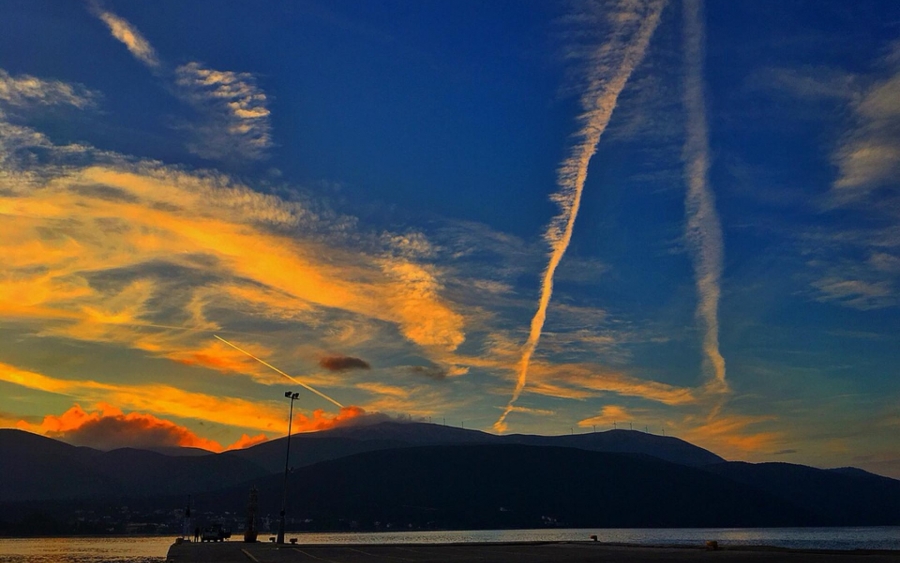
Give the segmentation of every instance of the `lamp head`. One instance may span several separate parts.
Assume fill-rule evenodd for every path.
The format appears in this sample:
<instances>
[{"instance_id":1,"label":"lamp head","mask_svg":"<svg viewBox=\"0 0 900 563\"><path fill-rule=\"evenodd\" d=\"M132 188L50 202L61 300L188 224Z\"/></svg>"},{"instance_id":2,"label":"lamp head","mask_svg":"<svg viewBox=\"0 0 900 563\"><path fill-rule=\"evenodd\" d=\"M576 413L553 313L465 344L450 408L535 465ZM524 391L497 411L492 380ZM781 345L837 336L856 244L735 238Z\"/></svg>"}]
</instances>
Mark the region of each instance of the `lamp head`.
<instances>
[{"instance_id":1,"label":"lamp head","mask_svg":"<svg viewBox=\"0 0 900 563\"><path fill-rule=\"evenodd\" d=\"M288 391L283 395L287 398L289 398L291 397L291 393L292 392Z\"/></svg>"}]
</instances>

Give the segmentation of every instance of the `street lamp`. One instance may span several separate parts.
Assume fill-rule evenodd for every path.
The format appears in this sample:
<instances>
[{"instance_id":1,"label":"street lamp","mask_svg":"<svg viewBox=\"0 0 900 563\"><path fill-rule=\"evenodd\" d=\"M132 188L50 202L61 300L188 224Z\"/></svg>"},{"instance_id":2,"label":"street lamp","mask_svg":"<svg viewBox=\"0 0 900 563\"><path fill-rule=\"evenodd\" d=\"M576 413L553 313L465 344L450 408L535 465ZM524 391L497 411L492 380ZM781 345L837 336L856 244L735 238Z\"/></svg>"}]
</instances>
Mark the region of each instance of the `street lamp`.
<instances>
[{"instance_id":1,"label":"street lamp","mask_svg":"<svg viewBox=\"0 0 900 563\"><path fill-rule=\"evenodd\" d=\"M279 530L277 536L277 544L284 544L285 530L286 523L285 516L287 495L288 477L290 453L290 444L292 421L293 402L298 398L299 393L287 391L284 396L290 399L289 419L287 441L287 449L285 465L282 504L280 515L280 519Z\"/></svg>"}]
</instances>

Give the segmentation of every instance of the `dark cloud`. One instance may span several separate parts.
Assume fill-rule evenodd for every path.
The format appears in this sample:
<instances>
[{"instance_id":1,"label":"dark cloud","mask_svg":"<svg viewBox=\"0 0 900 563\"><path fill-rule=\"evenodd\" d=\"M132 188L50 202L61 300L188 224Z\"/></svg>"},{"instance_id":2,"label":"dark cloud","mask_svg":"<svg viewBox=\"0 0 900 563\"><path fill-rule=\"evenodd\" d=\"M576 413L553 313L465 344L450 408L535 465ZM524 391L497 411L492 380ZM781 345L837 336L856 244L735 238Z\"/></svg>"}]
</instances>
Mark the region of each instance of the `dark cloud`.
<instances>
[{"instance_id":1,"label":"dark cloud","mask_svg":"<svg viewBox=\"0 0 900 563\"><path fill-rule=\"evenodd\" d=\"M436 366L410 366L408 369L411 374L420 375L439 381L445 379L447 376L447 371Z\"/></svg>"},{"instance_id":2,"label":"dark cloud","mask_svg":"<svg viewBox=\"0 0 900 563\"><path fill-rule=\"evenodd\" d=\"M773 453L772 455L784 455L796 453L799 451L795 449L783 449L785 450L780 450Z\"/></svg>"},{"instance_id":3,"label":"dark cloud","mask_svg":"<svg viewBox=\"0 0 900 563\"><path fill-rule=\"evenodd\" d=\"M319 364L322 368L333 372L355 370L367 370L371 368L370 364L364 360L354 357L337 355L335 356L327 356L320 359Z\"/></svg>"}]
</instances>

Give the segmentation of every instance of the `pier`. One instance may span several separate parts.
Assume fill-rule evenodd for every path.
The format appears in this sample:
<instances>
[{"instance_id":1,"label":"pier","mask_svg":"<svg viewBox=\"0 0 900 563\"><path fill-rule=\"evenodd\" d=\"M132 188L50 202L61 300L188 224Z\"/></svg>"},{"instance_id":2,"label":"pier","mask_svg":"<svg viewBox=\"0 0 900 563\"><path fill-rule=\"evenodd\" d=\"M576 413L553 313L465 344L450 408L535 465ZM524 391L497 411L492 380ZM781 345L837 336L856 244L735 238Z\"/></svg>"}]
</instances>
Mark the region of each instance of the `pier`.
<instances>
[{"instance_id":1,"label":"pier","mask_svg":"<svg viewBox=\"0 0 900 563\"><path fill-rule=\"evenodd\" d=\"M890 551L856 550L852 551L795 550L766 547L722 547L712 551L703 546L647 546L608 544L593 542L477 543L453 544L350 544L316 545L226 542L220 543L185 543L171 545L166 562L177 563L583 563L608 562L612 563L653 562L724 561L739 563L783 562L796 563L900 563L900 552Z\"/></svg>"}]
</instances>

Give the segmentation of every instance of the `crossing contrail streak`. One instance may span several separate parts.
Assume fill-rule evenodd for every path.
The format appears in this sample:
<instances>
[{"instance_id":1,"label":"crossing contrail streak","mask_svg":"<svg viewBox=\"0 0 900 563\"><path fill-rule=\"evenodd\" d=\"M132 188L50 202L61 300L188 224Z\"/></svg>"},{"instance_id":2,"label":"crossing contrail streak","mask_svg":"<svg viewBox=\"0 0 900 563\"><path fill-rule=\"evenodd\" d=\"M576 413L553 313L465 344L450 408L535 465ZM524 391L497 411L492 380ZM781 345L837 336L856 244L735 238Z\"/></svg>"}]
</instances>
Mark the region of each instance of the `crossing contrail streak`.
<instances>
[{"instance_id":1,"label":"crossing contrail streak","mask_svg":"<svg viewBox=\"0 0 900 563\"><path fill-rule=\"evenodd\" d=\"M264 365L313 393L327 400L340 408L344 407L342 404L321 392L308 385L259 358L224 339L214 334L213 336L224 343Z\"/></svg>"},{"instance_id":2,"label":"crossing contrail streak","mask_svg":"<svg viewBox=\"0 0 900 563\"><path fill-rule=\"evenodd\" d=\"M571 155L562 163L558 175L559 190L551 198L559 205L561 212L552 221L544 235L551 248L548 265L543 274L538 308L531 322L529 336L523 347L521 358L517 366L517 382L510 400L494 427L499 433L506 429L505 419L512 410L526 384L529 365L540 338L552 292L554 274L563 257L570 242L579 207L590 160L595 153L600 139L609 122L619 96L633 71L643 58L650 40L659 22L666 0L657 0L646 4L635 3L645 9L631 15L641 19L633 39L624 45L620 43L624 30L620 28L610 41L600 46L593 57L596 67L590 75L588 86L580 101L585 112L580 116L583 126L577 135L581 140L572 150ZM605 72L609 61L615 70L610 78ZM620 20L634 21L633 17Z\"/></svg>"},{"instance_id":3,"label":"crossing contrail streak","mask_svg":"<svg viewBox=\"0 0 900 563\"><path fill-rule=\"evenodd\" d=\"M715 207L715 197L708 180L709 158L708 126L705 109L703 78L703 66L705 33L702 0L684 0L684 47L685 83L683 99L687 114L686 137L683 154L687 186L686 203L686 238L695 271L695 280L698 296L696 316L704 326L703 350L706 364L712 376L707 385L711 391L727 392L725 361L719 350L718 308L721 292L720 282L723 268L723 238L720 220Z\"/></svg>"}]
</instances>

